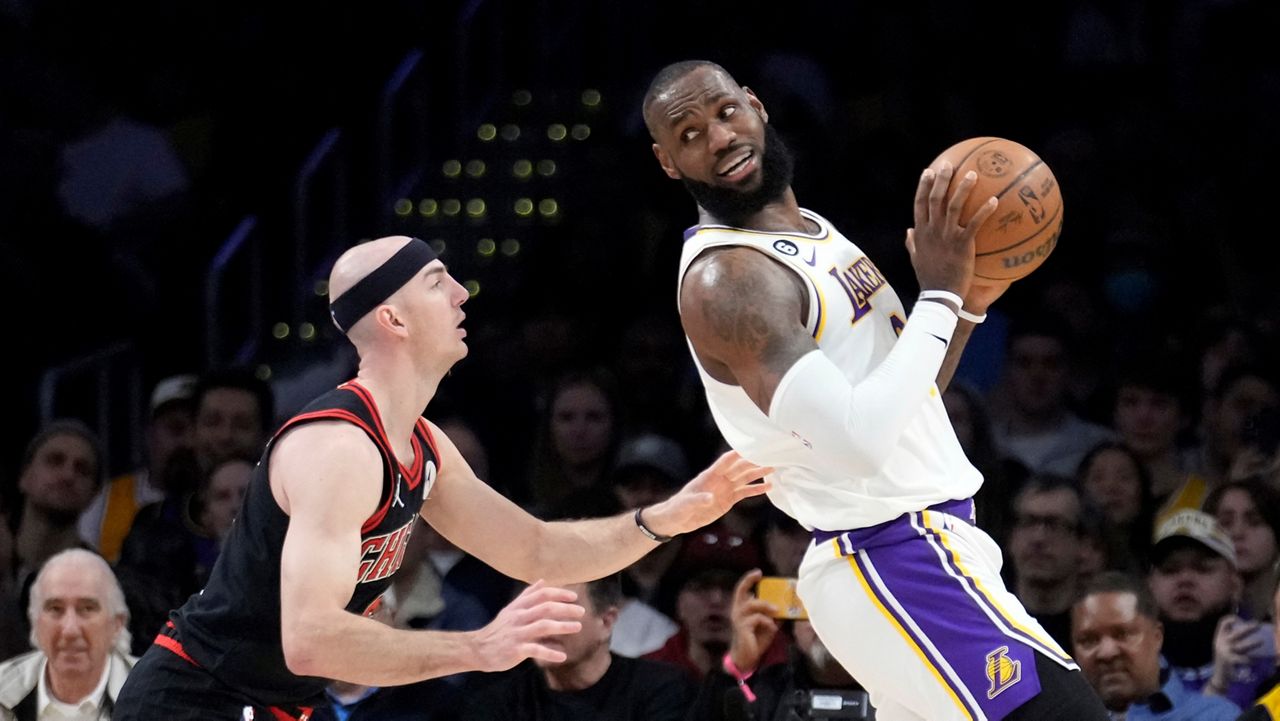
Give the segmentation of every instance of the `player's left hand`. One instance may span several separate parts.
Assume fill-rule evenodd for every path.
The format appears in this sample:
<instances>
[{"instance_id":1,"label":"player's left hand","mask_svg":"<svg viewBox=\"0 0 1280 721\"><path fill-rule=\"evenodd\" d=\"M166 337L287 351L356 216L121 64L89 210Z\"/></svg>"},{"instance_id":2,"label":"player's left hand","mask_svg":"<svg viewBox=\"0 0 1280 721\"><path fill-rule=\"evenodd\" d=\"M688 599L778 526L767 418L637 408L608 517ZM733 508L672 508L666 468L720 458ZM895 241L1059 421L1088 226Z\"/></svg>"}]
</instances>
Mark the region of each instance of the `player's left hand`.
<instances>
[{"instance_id":1,"label":"player's left hand","mask_svg":"<svg viewBox=\"0 0 1280 721\"><path fill-rule=\"evenodd\" d=\"M989 307L1007 291L1011 285L1013 281L995 281L988 284L980 285L975 281L970 287L963 300L963 307L965 311L978 315L982 315L986 313Z\"/></svg>"},{"instance_id":2,"label":"player's left hand","mask_svg":"<svg viewBox=\"0 0 1280 721\"><path fill-rule=\"evenodd\" d=\"M663 535L675 535L695 530L715 521L741 500L766 493L772 486L768 480L758 480L773 472L772 468L758 466L742 458L735 450L724 454L671 497L645 510L644 517L647 526L656 533Z\"/></svg>"}]
</instances>

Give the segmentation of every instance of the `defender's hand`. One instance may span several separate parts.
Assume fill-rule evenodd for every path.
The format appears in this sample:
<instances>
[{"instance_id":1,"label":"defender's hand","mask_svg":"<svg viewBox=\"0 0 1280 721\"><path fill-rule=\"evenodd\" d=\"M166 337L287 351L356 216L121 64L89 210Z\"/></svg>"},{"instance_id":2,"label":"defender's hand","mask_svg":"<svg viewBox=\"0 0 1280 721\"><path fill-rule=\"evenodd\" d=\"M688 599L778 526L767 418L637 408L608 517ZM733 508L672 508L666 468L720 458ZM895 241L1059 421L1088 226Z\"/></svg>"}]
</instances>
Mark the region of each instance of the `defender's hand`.
<instances>
[{"instance_id":1,"label":"defender's hand","mask_svg":"<svg viewBox=\"0 0 1280 721\"><path fill-rule=\"evenodd\" d=\"M724 454L674 495L644 511L645 524L658 535L672 536L698 529L720 518L734 505L743 499L764 494L772 488L769 481L756 481L773 472L772 468L758 466L744 459L735 450Z\"/></svg>"},{"instance_id":2,"label":"defender's hand","mask_svg":"<svg viewBox=\"0 0 1280 721\"><path fill-rule=\"evenodd\" d=\"M564 662L568 656L563 652L544 643L548 637L573 634L581 631L582 625L579 619L586 613L583 607L574 603L578 597L574 592L560 588L547 586L540 580L528 587L499 613L488 625L473 634L478 670L492 672L508 670L527 658L555 663Z\"/></svg>"}]
</instances>

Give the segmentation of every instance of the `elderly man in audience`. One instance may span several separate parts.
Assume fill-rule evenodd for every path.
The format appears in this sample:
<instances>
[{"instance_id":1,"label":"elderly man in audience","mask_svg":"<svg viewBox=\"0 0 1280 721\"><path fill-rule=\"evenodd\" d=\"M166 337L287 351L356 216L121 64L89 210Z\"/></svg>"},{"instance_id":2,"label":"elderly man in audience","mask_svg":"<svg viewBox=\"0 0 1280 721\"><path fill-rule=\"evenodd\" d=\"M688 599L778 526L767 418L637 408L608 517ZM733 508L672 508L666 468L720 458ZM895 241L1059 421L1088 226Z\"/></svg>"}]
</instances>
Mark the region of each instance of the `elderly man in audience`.
<instances>
[{"instance_id":1,"label":"elderly man in audience","mask_svg":"<svg viewBox=\"0 0 1280 721\"><path fill-rule=\"evenodd\" d=\"M91 551L70 548L51 557L40 570L32 587L28 612L32 627L32 641L36 649L0 664L0 721L44 721L51 718L69 721L102 721L110 719L114 701L136 659L126 654L130 641L126 627L129 615L120 587L105 560Z\"/></svg>"}]
</instances>

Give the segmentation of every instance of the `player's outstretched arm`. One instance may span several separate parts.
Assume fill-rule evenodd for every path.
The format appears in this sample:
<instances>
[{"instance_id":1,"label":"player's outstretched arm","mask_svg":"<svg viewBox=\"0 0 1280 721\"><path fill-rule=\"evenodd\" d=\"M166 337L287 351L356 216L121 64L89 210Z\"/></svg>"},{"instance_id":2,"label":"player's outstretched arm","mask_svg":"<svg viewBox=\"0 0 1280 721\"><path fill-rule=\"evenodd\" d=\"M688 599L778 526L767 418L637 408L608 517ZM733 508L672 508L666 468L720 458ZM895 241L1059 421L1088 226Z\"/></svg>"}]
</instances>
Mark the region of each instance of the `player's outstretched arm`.
<instances>
[{"instance_id":1,"label":"player's outstretched arm","mask_svg":"<svg viewBox=\"0 0 1280 721\"><path fill-rule=\"evenodd\" d=\"M547 636L578 632L583 609L572 592L536 582L481 631L462 633L399 630L345 610L356 580L360 556L360 526L378 505L383 461L368 437L349 423L316 423L293 430L278 442L269 460L275 498L290 517L281 560L281 628L284 657L291 672L374 686L398 685L469 670L494 671L509 668L526 657L563 661L563 654L539 642Z\"/></svg>"},{"instance_id":2,"label":"player's outstretched arm","mask_svg":"<svg viewBox=\"0 0 1280 721\"><path fill-rule=\"evenodd\" d=\"M558 584L589 582L623 569L658 545L639 530L631 512L607 518L543 523L478 479L447 436L432 424L440 459L440 472L422 511L423 518L453 543L509 577L527 581L539 578ZM732 452L726 453L671 497L644 510L643 521L655 534L673 536L700 528L723 516L737 501L769 491L769 484L752 482L773 471L754 465Z\"/></svg>"}]
</instances>

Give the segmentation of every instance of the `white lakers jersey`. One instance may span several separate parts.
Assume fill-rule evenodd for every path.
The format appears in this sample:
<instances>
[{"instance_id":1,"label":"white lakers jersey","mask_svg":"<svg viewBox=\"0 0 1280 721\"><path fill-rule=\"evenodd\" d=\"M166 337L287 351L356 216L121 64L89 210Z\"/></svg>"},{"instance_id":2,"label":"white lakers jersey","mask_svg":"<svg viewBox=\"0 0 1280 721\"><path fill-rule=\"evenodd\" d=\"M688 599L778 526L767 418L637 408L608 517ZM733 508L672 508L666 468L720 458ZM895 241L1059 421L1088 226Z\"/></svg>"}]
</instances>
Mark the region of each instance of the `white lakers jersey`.
<instances>
[{"instance_id":1,"label":"white lakers jersey","mask_svg":"<svg viewBox=\"0 0 1280 721\"><path fill-rule=\"evenodd\" d=\"M981 476L964 455L935 386L907 426L883 468L876 475L861 477L823 461L798 438L776 424L752 402L740 387L717 382L698 364L712 414L727 443L750 461L775 468L771 501L807 528L835 531L867 527L944 501L971 497L981 484ZM802 214L821 228L817 234L762 232L712 225L695 227L686 232L680 269L681 284L691 262L709 248L740 245L756 249L798 273L809 293L807 327L821 349L844 373L852 385L858 384L885 359L908 317L898 297L869 258L822 217L803 209Z\"/></svg>"}]
</instances>

